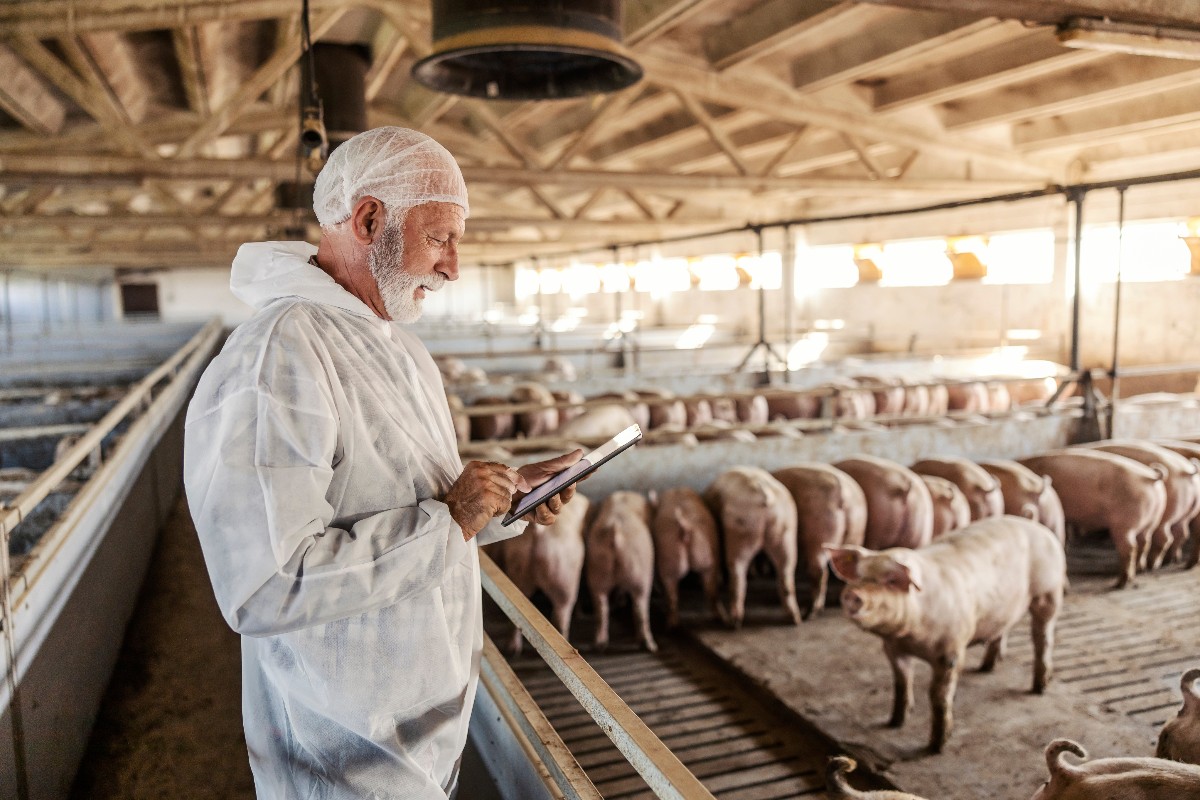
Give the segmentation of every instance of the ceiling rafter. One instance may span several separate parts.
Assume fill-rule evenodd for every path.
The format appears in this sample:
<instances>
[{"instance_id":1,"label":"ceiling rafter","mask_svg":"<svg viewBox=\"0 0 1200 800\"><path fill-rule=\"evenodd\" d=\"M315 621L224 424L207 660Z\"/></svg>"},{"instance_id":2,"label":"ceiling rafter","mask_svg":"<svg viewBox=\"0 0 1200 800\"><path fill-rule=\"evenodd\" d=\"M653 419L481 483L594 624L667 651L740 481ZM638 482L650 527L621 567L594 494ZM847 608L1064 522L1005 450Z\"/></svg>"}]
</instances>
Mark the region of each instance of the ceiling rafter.
<instances>
[{"instance_id":1,"label":"ceiling rafter","mask_svg":"<svg viewBox=\"0 0 1200 800\"><path fill-rule=\"evenodd\" d=\"M685 90L676 87L673 91L689 114L701 125L713 142L727 157L739 174L744 175L750 175L752 171L747 164L735 144L695 97Z\"/></svg>"},{"instance_id":2,"label":"ceiling rafter","mask_svg":"<svg viewBox=\"0 0 1200 800\"><path fill-rule=\"evenodd\" d=\"M892 121L879 120L869 114L823 105L774 83L726 74L719 75L656 56L642 56L643 65L656 83L690 92L702 99L729 107L753 109L793 124L812 124L959 158L974 159L1009 170L1049 178L1051 170L1004 149L915 128Z\"/></svg>"},{"instance_id":3,"label":"ceiling rafter","mask_svg":"<svg viewBox=\"0 0 1200 800\"><path fill-rule=\"evenodd\" d=\"M707 59L714 69L722 71L753 61L759 61L790 47L799 39L817 27L835 22L842 16L855 11L856 5L851 2L837 2L833 0L768 0L730 19L729 23L705 32L703 44Z\"/></svg>"},{"instance_id":4,"label":"ceiling rafter","mask_svg":"<svg viewBox=\"0 0 1200 800\"><path fill-rule=\"evenodd\" d=\"M211 115L210 69L205 39L207 35L202 25L186 25L171 29L172 42L189 107L202 118Z\"/></svg>"},{"instance_id":5,"label":"ceiling rafter","mask_svg":"<svg viewBox=\"0 0 1200 800\"><path fill-rule=\"evenodd\" d=\"M61 131L66 117L66 107L46 86L36 72L23 62L12 50L0 43L0 73L6 77L0 84L0 107L22 125L40 136L56 135Z\"/></svg>"},{"instance_id":6,"label":"ceiling rafter","mask_svg":"<svg viewBox=\"0 0 1200 800\"><path fill-rule=\"evenodd\" d=\"M254 102L294 66L301 53L301 43L297 40L293 40L280 47L250 76L239 87L230 97L195 129L180 145L176 154L176 158L185 158L193 156L203 147L226 130L243 110ZM317 41L329 31L345 12L345 8L335 8L317 15L311 27L312 41Z\"/></svg>"},{"instance_id":7,"label":"ceiling rafter","mask_svg":"<svg viewBox=\"0 0 1200 800\"><path fill-rule=\"evenodd\" d=\"M402 58L410 46L409 36L386 20L375 37L373 49L375 56L366 76L364 93L368 105L377 98L400 63Z\"/></svg>"}]
</instances>

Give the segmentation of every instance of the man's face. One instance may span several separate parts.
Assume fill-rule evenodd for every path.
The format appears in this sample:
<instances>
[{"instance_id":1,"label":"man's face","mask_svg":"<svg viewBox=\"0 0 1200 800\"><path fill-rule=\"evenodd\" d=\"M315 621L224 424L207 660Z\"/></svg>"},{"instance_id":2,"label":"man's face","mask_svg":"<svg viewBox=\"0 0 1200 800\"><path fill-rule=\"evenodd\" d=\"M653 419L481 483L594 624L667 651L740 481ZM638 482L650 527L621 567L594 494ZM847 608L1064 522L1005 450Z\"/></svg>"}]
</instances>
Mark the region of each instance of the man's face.
<instances>
[{"instance_id":1,"label":"man's face","mask_svg":"<svg viewBox=\"0 0 1200 800\"><path fill-rule=\"evenodd\" d=\"M420 318L422 301L428 291L438 291L446 281L456 280L458 276L457 246L465 229L465 217L462 207L452 203L430 202L388 216L388 221L368 253L368 266L375 279L389 317L395 322L410 323Z\"/></svg>"}]
</instances>

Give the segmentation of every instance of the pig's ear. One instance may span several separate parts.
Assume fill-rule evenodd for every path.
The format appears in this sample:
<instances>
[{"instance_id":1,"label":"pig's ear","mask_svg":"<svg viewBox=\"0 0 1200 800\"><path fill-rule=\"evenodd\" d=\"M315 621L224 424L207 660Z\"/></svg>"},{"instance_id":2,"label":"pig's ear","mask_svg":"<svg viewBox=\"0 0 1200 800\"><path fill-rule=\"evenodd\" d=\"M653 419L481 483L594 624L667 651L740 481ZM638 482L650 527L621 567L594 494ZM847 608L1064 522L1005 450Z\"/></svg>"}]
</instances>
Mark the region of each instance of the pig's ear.
<instances>
[{"instance_id":1,"label":"pig's ear","mask_svg":"<svg viewBox=\"0 0 1200 800\"><path fill-rule=\"evenodd\" d=\"M871 553L864 548L854 545L840 546L824 545L824 549L829 553L830 564L835 574L844 581L853 582L860 579L859 566L861 559Z\"/></svg>"},{"instance_id":2,"label":"pig's ear","mask_svg":"<svg viewBox=\"0 0 1200 800\"><path fill-rule=\"evenodd\" d=\"M1039 521L1040 517L1039 511L1035 505L1031 503L1024 503L1020 510L1020 516L1035 522Z\"/></svg>"},{"instance_id":3,"label":"pig's ear","mask_svg":"<svg viewBox=\"0 0 1200 800\"><path fill-rule=\"evenodd\" d=\"M906 593L911 589L922 591L913 571L910 567L895 559L888 559L879 579L880 583L890 588Z\"/></svg>"}]
</instances>

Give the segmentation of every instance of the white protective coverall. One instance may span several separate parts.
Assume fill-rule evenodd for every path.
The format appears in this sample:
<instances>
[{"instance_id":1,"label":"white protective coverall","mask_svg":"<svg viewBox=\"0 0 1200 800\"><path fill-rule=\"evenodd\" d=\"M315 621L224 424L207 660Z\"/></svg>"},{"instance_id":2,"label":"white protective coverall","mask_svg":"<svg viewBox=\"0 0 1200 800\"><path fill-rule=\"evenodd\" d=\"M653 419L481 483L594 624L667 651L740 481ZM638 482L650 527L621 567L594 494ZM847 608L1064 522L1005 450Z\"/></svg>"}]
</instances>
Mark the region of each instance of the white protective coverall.
<instances>
[{"instance_id":1,"label":"white protective coverall","mask_svg":"<svg viewBox=\"0 0 1200 800\"><path fill-rule=\"evenodd\" d=\"M523 532L524 522L501 529L496 519L470 544L439 500L463 470L441 379L431 355L414 335L379 317L308 260L317 250L304 242L244 244L233 263L231 289L258 312L236 330L204 374L187 412L184 484L217 600L228 624L242 635L244 724L256 790L260 799L445 798L454 788L476 689L482 641L481 596L477 546Z\"/></svg>"}]
</instances>

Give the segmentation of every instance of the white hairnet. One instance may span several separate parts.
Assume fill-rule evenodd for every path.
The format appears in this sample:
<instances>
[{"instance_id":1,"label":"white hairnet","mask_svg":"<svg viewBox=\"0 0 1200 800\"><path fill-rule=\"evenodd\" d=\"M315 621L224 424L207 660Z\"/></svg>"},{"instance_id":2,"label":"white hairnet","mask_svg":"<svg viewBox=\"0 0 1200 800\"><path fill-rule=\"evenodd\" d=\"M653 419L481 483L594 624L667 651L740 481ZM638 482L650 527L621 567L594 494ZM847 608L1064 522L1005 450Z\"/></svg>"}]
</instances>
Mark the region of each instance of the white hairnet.
<instances>
[{"instance_id":1,"label":"white hairnet","mask_svg":"<svg viewBox=\"0 0 1200 800\"><path fill-rule=\"evenodd\" d=\"M367 195L380 199L390 211L409 208L427 202L447 202L457 204L469 213L466 185L455 159L444 147L425 134L401 127L381 127L358 134L336 148L317 177L314 189L314 210L321 226L335 225L348 219L356 202Z\"/></svg>"}]
</instances>

